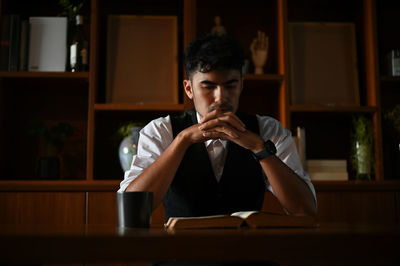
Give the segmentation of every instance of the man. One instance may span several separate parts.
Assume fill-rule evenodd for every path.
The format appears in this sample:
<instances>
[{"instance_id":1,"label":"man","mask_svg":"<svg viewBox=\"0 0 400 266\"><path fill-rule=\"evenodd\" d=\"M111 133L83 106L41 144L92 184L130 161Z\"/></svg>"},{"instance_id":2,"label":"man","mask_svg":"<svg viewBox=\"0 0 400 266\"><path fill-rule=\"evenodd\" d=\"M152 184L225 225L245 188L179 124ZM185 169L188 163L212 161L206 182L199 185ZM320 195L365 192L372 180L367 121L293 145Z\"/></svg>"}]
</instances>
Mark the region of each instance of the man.
<instances>
[{"instance_id":1,"label":"man","mask_svg":"<svg viewBox=\"0 0 400 266\"><path fill-rule=\"evenodd\" d=\"M209 35L191 42L185 53L185 67L189 79L184 81L184 90L188 97L193 100L195 110L185 112L181 117L169 116L153 120L141 131L138 147L138 153L133 159L131 169L125 173L125 178L121 183L120 191L154 191L154 209L163 201L167 220L171 216L199 216L219 214L227 214L237 211L256 210L261 209L266 189L270 190L277 198L287 212L291 214L302 213L315 216L316 212L315 192L309 177L303 170L290 131L284 129L280 123L271 117L241 114L237 113L240 95L243 88L243 79L241 71L244 60L244 53L239 44L228 36Z\"/></svg>"}]
</instances>

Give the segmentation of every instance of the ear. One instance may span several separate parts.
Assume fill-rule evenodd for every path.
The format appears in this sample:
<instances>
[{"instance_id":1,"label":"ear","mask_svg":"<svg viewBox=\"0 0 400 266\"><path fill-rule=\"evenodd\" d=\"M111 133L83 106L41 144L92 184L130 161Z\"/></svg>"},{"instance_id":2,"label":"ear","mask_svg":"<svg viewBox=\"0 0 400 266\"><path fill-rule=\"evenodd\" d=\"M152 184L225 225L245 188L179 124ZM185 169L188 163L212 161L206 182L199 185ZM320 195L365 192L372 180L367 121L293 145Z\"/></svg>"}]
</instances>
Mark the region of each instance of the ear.
<instances>
[{"instance_id":1,"label":"ear","mask_svg":"<svg viewBox=\"0 0 400 266\"><path fill-rule=\"evenodd\" d=\"M183 83L185 92L188 97L188 98L192 100L193 98L193 94L192 85L190 81L191 80L184 80Z\"/></svg>"}]
</instances>

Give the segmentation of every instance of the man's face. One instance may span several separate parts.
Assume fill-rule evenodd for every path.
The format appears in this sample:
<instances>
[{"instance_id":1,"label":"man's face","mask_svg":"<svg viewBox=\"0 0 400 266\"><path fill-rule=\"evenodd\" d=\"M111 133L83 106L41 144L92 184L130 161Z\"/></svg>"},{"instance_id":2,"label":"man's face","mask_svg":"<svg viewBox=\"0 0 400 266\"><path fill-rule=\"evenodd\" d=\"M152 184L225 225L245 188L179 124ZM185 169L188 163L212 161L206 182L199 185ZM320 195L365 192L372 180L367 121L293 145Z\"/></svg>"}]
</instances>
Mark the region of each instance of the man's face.
<instances>
[{"instance_id":1,"label":"man's face","mask_svg":"<svg viewBox=\"0 0 400 266\"><path fill-rule=\"evenodd\" d=\"M184 83L185 91L189 98L193 100L196 110L200 115L200 117L203 117L209 112L218 108L224 112L231 111L235 113L238 108L240 95L242 90L242 77L239 70L214 70L206 73L197 72L192 76L192 80L185 80Z\"/></svg>"}]
</instances>

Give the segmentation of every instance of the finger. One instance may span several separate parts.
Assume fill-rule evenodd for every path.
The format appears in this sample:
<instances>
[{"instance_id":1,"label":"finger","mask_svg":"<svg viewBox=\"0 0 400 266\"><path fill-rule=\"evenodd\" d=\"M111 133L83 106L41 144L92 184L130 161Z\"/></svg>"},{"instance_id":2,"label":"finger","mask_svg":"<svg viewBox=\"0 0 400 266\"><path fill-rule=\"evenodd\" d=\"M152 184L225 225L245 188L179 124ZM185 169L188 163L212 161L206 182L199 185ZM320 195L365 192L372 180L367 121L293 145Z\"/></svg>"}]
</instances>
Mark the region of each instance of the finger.
<instances>
[{"instance_id":1,"label":"finger","mask_svg":"<svg viewBox=\"0 0 400 266\"><path fill-rule=\"evenodd\" d=\"M203 136L206 136L204 135L205 133L207 137L208 135L206 134L210 134L210 132L215 135L222 134L221 136L226 135L230 137L235 139L239 137L239 136L238 132L231 127L221 126L217 126L219 127L213 127L211 130L203 131Z\"/></svg>"},{"instance_id":2,"label":"finger","mask_svg":"<svg viewBox=\"0 0 400 266\"><path fill-rule=\"evenodd\" d=\"M216 139L229 140L231 141L235 139L238 139L238 136L233 136L223 133L225 132L213 131L205 131L207 132L203 132L203 137L207 138L208 139Z\"/></svg>"},{"instance_id":3,"label":"finger","mask_svg":"<svg viewBox=\"0 0 400 266\"><path fill-rule=\"evenodd\" d=\"M232 113L227 113L223 115L225 116L221 116L203 123L199 126L200 131L201 130L207 130L212 129L212 128L221 126L228 127L232 127L242 132L245 132L246 130L244 123L236 116Z\"/></svg>"},{"instance_id":4,"label":"finger","mask_svg":"<svg viewBox=\"0 0 400 266\"><path fill-rule=\"evenodd\" d=\"M204 123L213 119L217 118L219 114L220 115L223 113L220 110L216 109L212 111L207 113L206 115L202 117L202 119L198 122L200 123Z\"/></svg>"},{"instance_id":5,"label":"finger","mask_svg":"<svg viewBox=\"0 0 400 266\"><path fill-rule=\"evenodd\" d=\"M233 112L227 112L223 114L226 115L237 121L244 129L246 126Z\"/></svg>"}]
</instances>

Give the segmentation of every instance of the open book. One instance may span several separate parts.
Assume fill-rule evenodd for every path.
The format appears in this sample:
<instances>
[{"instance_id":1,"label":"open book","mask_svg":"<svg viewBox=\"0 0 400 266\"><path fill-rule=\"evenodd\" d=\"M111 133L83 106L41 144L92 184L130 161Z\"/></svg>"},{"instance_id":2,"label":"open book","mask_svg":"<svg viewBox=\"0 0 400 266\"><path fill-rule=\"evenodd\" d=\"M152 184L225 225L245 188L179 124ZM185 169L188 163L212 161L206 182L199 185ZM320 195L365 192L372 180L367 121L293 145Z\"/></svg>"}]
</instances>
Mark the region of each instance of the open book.
<instances>
[{"instance_id":1,"label":"open book","mask_svg":"<svg viewBox=\"0 0 400 266\"><path fill-rule=\"evenodd\" d=\"M246 211L242 212L236 212L229 215L204 216L198 217L170 217L165 226L167 229L188 229L211 228L237 228L247 226L253 228L280 227L317 227L316 219L310 216L288 215L269 212L255 211Z\"/></svg>"}]
</instances>

